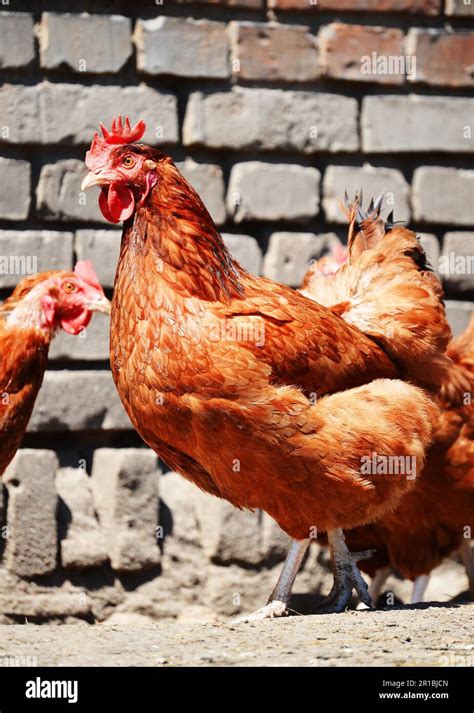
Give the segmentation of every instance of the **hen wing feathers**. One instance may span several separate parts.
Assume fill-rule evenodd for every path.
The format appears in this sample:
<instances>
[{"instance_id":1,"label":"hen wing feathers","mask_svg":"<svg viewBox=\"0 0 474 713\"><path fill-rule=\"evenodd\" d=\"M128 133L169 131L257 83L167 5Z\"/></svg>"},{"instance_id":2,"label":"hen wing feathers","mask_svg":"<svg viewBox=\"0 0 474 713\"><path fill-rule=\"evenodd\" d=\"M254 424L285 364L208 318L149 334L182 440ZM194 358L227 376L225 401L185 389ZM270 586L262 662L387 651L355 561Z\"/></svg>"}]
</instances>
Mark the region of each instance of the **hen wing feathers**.
<instances>
[{"instance_id":1,"label":"hen wing feathers","mask_svg":"<svg viewBox=\"0 0 474 713\"><path fill-rule=\"evenodd\" d=\"M366 213L362 211L360 200L357 196L347 209L349 221L348 245L349 261L328 279L321 278L306 282L304 294L327 306L376 342L399 368L403 377L433 391L437 391L449 368L449 361L444 354L451 335L442 300L442 290L440 282L432 272L416 234L406 228L391 225L381 218L380 206Z\"/></svg>"}]
</instances>

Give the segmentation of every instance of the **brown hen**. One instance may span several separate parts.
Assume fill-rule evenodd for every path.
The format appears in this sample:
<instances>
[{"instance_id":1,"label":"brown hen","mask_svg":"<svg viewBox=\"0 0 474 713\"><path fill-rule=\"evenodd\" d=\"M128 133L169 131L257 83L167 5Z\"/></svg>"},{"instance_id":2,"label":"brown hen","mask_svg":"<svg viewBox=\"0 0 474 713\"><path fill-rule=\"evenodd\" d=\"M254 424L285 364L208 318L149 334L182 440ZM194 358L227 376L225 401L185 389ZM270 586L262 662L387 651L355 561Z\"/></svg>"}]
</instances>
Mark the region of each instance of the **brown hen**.
<instances>
[{"instance_id":1,"label":"brown hen","mask_svg":"<svg viewBox=\"0 0 474 713\"><path fill-rule=\"evenodd\" d=\"M134 128L115 120L111 132L103 131L104 139L96 135L85 160L89 170L82 187L101 186L100 208L112 222L125 222L115 283L111 331L111 363L116 386L131 421L144 439L170 466L204 490L243 508L264 508L295 541L269 605L256 614L260 617L285 613L291 586L306 547L319 530L328 532L336 580L327 602L327 611L343 611L354 586L362 599L369 602L366 586L344 542L342 529L369 522L392 510L414 483L404 474L382 474L362 471L362 464L374 451L388 457L414 458L420 469L438 412L423 390L396 379L408 369L424 374L422 382L435 390L442 356L450 334L435 279L418 266L424 254L407 239L396 258L408 277L398 284L400 331L423 342L423 368L419 363L421 350L415 349L402 367L382 339L345 322L337 313L277 283L249 274L231 257L203 203L169 157L147 146L132 144L143 135L144 123ZM395 292L387 309L394 311Z\"/></svg>"},{"instance_id":2,"label":"brown hen","mask_svg":"<svg viewBox=\"0 0 474 713\"><path fill-rule=\"evenodd\" d=\"M346 542L354 550L375 548L375 554L360 565L374 579L370 592L376 600L385 579L393 567L406 578L420 579L414 589L412 601L419 601L428 581L426 575L444 559L463 544L471 588L474 592L473 569L468 545L474 525L474 408L471 401L474 388L474 316L463 334L450 342L446 351L447 360L443 363L438 401L441 415L423 472L416 485L401 501L395 511L386 515L382 520L346 532ZM398 279L397 262L393 261L386 265L380 262L380 253L369 249L363 267L365 274L359 271L359 262L349 258L349 267L325 273L312 265L303 281L302 291L331 307L349 321L372 333L374 322L382 323L386 313L385 292L381 301L375 290L381 279L392 290L391 283ZM369 242L379 232L378 244L382 246L382 232L396 244L407 230L402 228L388 229L378 209L367 215L361 211L358 202L350 212L351 227L349 245L355 230L365 232ZM366 290L365 275L372 271L372 288ZM402 344L394 354L403 356L406 345Z\"/></svg>"},{"instance_id":3,"label":"brown hen","mask_svg":"<svg viewBox=\"0 0 474 713\"><path fill-rule=\"evenodd\" d=\"M379 523L346 532L347 540L350 546L376 547L376 559L368 559L361 567L373 577L382 569L389 574L392 567L405 577L414 580L420 579L413 591L412 602L421 600L428 581L427 575L447 557L461 548L469 580L471 596L474 596L474 571L470 546L474 524L474 407L472 401L474 390L474 314L467 329L450 343L446 352L471 385L461 398L452 398L448 383L439 396L441 415L422 475L414 489L404 497L396 510ZM385 579L381 576L376 578L373 594L375 600Z\"/></svg>"},{"instance_id":4,"label":"brown hen","mask_svg":"<svg viewBox=\"0 0 474 713\"><path fill-rule=\"evenodd\" d=\"M93 311L110 312L110 304L98 282L90 262L80 260L76 265L74 272L58 270L40 273L23 279L17 286L12 294L0 307L0 474L1 476L22 442L45 371L50 343L57 329L61 328L71 334L80 334L90 321Z\"/></svg>"}]
</instances>

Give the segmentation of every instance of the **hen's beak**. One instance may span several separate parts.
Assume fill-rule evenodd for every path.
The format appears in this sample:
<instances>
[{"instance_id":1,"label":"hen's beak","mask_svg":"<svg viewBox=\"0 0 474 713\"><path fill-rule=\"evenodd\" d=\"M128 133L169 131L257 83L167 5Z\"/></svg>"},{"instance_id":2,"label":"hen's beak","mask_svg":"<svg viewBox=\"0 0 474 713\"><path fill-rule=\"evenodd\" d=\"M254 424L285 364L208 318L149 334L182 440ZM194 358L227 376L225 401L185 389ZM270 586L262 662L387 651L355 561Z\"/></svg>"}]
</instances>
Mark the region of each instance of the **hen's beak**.
<instances>
[{"instance_id":1,"label":"hen's beak","mask_svg":"<svg viewBox=\"0 0 474 713\"><path fill-rule=\"evenodd\" d=\"M89 303L89 308L93 311L97 311L105 313L111 315L111 303L105 295Z\"/></svg>"},{"instance_id":2,"label":"hen's beak","mask_svg":"<svg viewBox=\"0 0 474 713\"><path fill-rule=\"evenodd\" d=\"M105 172L93 173L95 172L89 172L85 177L82 182L81 187L81 191L84 191L90 188L95 186L108 185L112 181L114 177L112 174Z\"/></svg>"}]
</instances>

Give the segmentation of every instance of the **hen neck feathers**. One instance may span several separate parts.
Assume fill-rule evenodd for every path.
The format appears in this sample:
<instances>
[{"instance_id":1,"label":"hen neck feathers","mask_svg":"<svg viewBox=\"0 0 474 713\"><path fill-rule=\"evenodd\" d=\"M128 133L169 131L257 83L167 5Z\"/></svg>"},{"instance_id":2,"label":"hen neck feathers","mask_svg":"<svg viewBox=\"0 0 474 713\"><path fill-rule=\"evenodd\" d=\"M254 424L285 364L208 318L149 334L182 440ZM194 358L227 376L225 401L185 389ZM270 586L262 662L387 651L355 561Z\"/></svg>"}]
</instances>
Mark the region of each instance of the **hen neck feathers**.
<instances>
[{"instance_id":1,"label":"hen neck feathers","mask_svg":"<svg viewBox=\"0 0 474 713\"><path fill-rule=\"evenodd\" d=\"M54 334L55 329L45 328L44 321L44 315L43 308L41 304L41 292L34 287L31 291L19 299L10 298L0 305L0 318L5 329L17 329L29 331L36 334L40 339L46 343L50 342Z\"/></svg>"},{"instance_id":2,"label":"hen neck feathers","mask_svg":"<svg viewBox=\"0 0 474 713\"><path fill-rule=\"evenodd\" d=\"M145 204L139 207L133 216L124 227L122 254L131 250L135 257L153 263L159 278L180 291L183 295L209 301L229 302L233 298L243 296L245 271L231 255L224 243L211 217L198 195L179 172L172 162L153 190Z\"/></svg>"}]
</instances>

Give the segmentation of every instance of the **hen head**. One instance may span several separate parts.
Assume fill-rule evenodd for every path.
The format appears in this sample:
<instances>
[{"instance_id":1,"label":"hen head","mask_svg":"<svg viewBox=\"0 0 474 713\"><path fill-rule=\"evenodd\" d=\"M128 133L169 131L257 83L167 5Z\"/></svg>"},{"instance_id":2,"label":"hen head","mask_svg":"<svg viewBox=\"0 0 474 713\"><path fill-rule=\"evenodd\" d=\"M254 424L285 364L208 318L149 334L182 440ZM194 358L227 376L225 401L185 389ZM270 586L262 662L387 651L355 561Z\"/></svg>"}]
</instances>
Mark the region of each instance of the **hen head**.
<instances>
[{"instance_id":1,"label":"hen head","mask_svg":"<svg viewBox=\"0 0 474 713\"><path fill-rule=\"evenodd\" d=\"M159 163L167 158L158 151L142 144L132 144L143 136L146 127L144 121L140 121L132 128L127 116L123 124L120 116L113 120L110 133L101 123L102 137L96 132L90 149L86 155L86 165L89 171L82 183L81 189L85 190L94 186L100 186L99 206L103 215L109 222L116 223L126 220L132 216L136 208L144 203L158 179Z\"/></svg>"},{"instance_id":2,"label":"hen head","mask_svg":"<svg viewBox=\"0 0 474 713\"><path fill-rule=\"evenodd\" d=\"M77 335L88 325L94 311L110 313L110 305L96 276L91 262L82 260L76 264L74 271L49 271L25 278L17 286L11 296L3 305L3 311L10 314L13 321L31 323L39 314L39 327L52 332L59 326L70 334Z\"/></svg>"},{"instance_id":3,"label":"hen head","mask_svg":"<svg viewBox=\"0 0 474 713\"><path fill-rule=\"evenodd\" d=\"M326 277L335 274L343 264L347 263L347 249L343 244L337 243L331 247L331 251L312 263L313 275L316 276Z\"/></svg>"}]
</instances>

